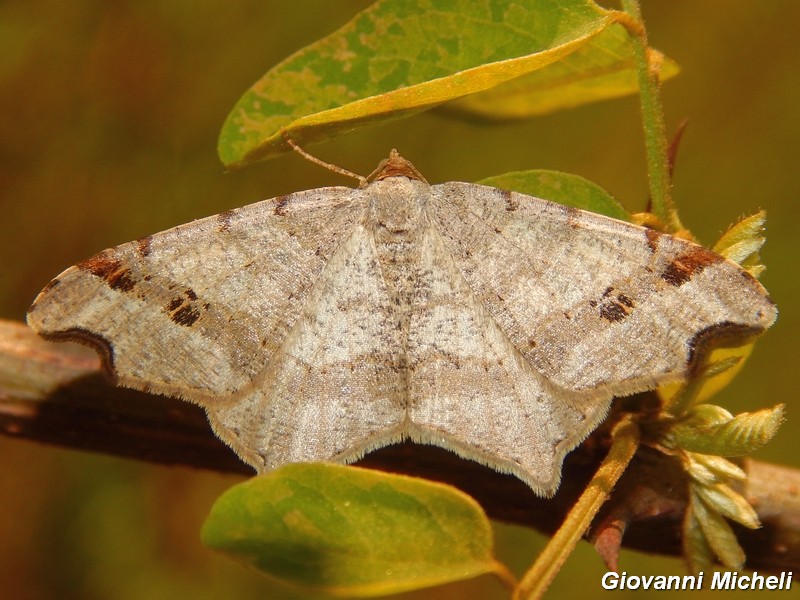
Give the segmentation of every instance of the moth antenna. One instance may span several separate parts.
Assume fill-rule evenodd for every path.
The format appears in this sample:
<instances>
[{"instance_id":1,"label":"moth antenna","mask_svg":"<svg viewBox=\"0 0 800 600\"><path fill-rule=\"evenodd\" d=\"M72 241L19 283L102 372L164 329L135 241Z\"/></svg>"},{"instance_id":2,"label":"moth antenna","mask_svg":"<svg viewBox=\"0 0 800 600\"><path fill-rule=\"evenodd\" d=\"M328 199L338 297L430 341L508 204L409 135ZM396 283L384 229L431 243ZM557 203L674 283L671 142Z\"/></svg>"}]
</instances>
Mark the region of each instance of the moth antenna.
<instances>
[{"instance_id":1,"label":"moth antenna","mask_svg":"<svg viewBox=\"0 0 800 600\"><path fill-rule=\"evenodd\" d=\"M331 171L340 175L356 179L359 183L360 188L366 187L368 183L368 178L338 166L322 160L310 154L294 142L291 138L285 131L281 131L281 135L290 147L306 159Z\"/></svg>"}]
</instances>

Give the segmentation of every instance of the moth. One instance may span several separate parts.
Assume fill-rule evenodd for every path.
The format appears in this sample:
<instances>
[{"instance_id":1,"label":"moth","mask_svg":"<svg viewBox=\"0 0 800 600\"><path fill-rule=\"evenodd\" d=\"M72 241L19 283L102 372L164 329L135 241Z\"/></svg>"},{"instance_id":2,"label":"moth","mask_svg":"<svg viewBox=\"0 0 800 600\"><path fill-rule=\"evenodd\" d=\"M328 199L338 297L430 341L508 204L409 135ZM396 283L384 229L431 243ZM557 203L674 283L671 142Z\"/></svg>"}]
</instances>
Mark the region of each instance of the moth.
<instances>
[{"instance_id":1,"label":"moth","mask_svg":"<svg viewBox=\"0 0 800 600\"><path fill-rule=\"evenodd\" d=\"M29 326L48 339L80 341L98 349L106 368L121 386L183 398L204 407L215 433L260 472L288 463L320 460L350 463L373 449L406 439L439 446L519 478L541 495L552 495L558 487L563 459L606 415L611 399L689 377L706 345L720 338L756 335L772 325L778 313L763 287L740 266L693 243L638 226L522 194L459 181L430 186L409 162L393 152L364 188L329 187L299 192L228 211L103 251L58 275L38 296L27 314Z\"/></svg>"}]
</instances>

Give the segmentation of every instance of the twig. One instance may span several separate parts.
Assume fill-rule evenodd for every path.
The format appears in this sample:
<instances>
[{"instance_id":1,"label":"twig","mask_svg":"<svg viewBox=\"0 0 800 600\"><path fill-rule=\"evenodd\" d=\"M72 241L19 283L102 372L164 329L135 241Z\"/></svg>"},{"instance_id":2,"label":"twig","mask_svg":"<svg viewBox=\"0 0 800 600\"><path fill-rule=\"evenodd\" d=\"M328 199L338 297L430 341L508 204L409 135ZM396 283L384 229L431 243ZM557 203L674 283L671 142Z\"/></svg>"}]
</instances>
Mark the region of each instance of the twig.
<instances>
[{"instance_id":1,"label":"twig","mask_svg":"<svg viewBox=\"0 0 800 600\"><path fill-rule=\"evenodd\" d=\"M246 474L253 472L213 435L202 411L197 406L175 399L114 387L102 374L97 356L90 349L67 343L50 343L39 338L22 323L0 320L0 432L11 437L76 449L118 455L151 462ZM473 496L493 518L529 526L549 535L556 530L597 469L606 452L608 431L601 429L567 457L561 486L554 499L537 498L524 483L435 447L407 443L390 446L369 454L360 464L387 471L407 473L452 484ZM629 518L623 540L625 547L668 555L680 555L681 522L686 503L684 473L667 456L642 446L617 485L611 499L595 520L596 524L622 504ZM736 529L747 555L749 567L763 571L800 570L800 470L752 461L745 464L749 477L742 491L756 510L765 527L755 531Z\"/></svg>"},{"instance_id":2,"label":"twig","mask_svg":"<svg viewBox=\"0 0 800 600\"><path fill-rule=\"evenodd\" d=\"M532 567L526 572L513 596L514 600L537 600L542 597L580 540L587 531L600 508L609 498L614 487L634 456L639 445L640 435L639 428L628 416L616 424L611 434L611 448L587 487L572 507L561 525L542 552L538 556Z\"/></svg>"}]
</instances>

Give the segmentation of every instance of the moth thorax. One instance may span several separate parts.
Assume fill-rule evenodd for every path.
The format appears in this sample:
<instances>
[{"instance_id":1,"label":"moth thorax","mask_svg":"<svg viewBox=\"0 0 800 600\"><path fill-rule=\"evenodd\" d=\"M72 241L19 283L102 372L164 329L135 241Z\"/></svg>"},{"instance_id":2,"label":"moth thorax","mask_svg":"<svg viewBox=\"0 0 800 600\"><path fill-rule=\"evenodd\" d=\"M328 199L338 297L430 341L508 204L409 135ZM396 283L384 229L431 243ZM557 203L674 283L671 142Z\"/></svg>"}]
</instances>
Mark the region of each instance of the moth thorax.
<instances>
[{"instance_id":1,"label":"moth thorax","mask_svg":"<svg viewBox=\"0 0 800 600\"><path fill-rule=\"evenodd\" d=\"M379 193L373 196L371 210L371 221L377 240L386 242L415 239L424 228L422 224L425 192L428 186L418 181L413 181L403 177L394 177L373 184L373 186L381 188Z\"/></svg>"}]
</instances>

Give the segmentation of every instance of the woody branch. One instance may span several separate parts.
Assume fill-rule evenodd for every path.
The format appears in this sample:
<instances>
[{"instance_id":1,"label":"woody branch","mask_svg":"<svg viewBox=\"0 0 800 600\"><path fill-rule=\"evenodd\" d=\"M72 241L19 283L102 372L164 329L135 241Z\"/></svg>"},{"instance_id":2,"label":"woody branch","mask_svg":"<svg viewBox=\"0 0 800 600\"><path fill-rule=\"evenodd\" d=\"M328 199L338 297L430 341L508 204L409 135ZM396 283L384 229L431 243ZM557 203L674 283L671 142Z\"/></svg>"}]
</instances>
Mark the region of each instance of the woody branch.
<instances>
[{"instance_id":1,"label":"woody branch","mask_svg":"<svg viewBox=\"0 0 800 600\"><path fill-rule=\"evenodd\" d=\"M102 372L94 351L72 344L54 344L40 339L21 323L0 320L0 432L6 436L69 448L122 456L145 461L251 475L254 471L213 435L201 408L182 401L115 387ZM399 443L369 454L359 464L387 471L401 472L450 483L476 498L492 518L529 526L547 534L555 531L605 455L604 432L602 428L566 458L561 488L553 499L537 498L530 488L512 476L502 475L436 447ZM621 544L630 548L667 555L680 555L681 522L685 508L684 473L670 458L653 449L642 446L588 535L607 545L609 526L624 530ZM744 465L749 477L740 490L756 510L764 526L758 530L736 529L747 555L749 568L764 571L800 571L800 470L750 460ZM604 557L610 553L601 547Z\"/></svg>"}]
</instances>

